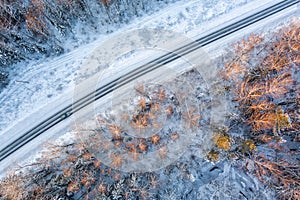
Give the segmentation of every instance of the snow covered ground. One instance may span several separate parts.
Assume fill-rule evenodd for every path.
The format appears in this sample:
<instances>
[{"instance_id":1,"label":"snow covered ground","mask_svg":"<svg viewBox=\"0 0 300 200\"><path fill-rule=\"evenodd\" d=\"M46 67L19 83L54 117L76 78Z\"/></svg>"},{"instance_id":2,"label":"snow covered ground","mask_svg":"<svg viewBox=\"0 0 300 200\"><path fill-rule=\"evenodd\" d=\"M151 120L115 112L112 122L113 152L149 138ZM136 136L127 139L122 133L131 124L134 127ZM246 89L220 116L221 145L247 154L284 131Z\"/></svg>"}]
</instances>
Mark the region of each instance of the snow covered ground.
<instances>
[{"instance_id":1,"label":"snow covered ground","mask_svg":"<svg viewBox=\"0 0 300 200\"><path fill-rule=\"evenodd\" d=\"M66 97L65 94L69 94L73 91L75 82L78 77L80 68L90 53L100 45L103 41L108 40L119 33L138 28L158 28L176 31L184 34L191 38L208 33L222 25L238 19L250 12L268 5L273 4L280 1L240 0L233 1L227 0L216 0L212 1L194 0L182 0L167 8L161 10L153 15L135 19L128 25L109 35L99 35L97 40L89 44L82 46L71 52L56 58L50 58L36 62L33 62L26 66L21 66L19 70L14 72L10 85L1 93L0 102L1 107L0 120L0 138L4 138L4 134L12 127L35 113L42 115L48 114L45 107L52 108L48 105L53 105L53 102L59 102L63 99L72 99L72 97ZM242 172L232 168L229 163L219 163L216 177L202 178L198 184L200 193L207 199L234 198L228 194L236 194L235 198L243 198L254 199L256 192L260 192L260 197L267 199L272 199L272 194L264 191L260 191L261 184ZM143 59L145 54L141 53L133 54L129 55L130 59L122 57L111 69L118 71L117 67L129 62L133 63ZM223 51L224 41L219 41L217 45L209 46L206 49L211 57L217 56ZM269 26L265 26L263 30L266 30L287 16L283 15L277 17ZM226 42L235 40L244 36L239 33L228 38ZM207 170L203 169L203 175L211 169L211 165L208 164ZM249 29L253 31L257 29L253 26ZM246 194L252 186L250 193L245 197ZM153 53L146 52L146 55L152 55ZM250 33L248 29L244 34ZM202 162L201 167L206 166ZM202 183L201 180L209 181ZM267 21L261 23L262 26ZM40 118L36 115L36 119Z\"/></svg>"}]
</instances>

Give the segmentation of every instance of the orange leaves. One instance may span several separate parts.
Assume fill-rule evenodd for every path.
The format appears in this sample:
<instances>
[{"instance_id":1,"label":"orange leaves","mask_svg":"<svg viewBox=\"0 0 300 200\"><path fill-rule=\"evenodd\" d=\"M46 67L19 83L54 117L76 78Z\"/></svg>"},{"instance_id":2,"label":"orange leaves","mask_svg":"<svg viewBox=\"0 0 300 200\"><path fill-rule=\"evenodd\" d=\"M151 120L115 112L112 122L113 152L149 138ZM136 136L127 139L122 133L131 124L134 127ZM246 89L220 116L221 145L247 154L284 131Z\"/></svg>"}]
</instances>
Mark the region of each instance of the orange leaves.
<instances>
[{"instance_id":1,"label":"orange leaves","mask_svg":"<svg viewBox=\"0 0 300 200\"><path fill-rule=\"evenodd\" d=\"M157 116L152 112L144 112L140 114L133 117L131 125L132 128L138 129L139 133L142 129L150 128L148 127L154 127L152 128L157 129L161 128L161 124L162 123L158 122Z\"/></svg>"},{"instance_id":2,"label":"orange leaves","mask_svg":"<svg viewBox=\"0 0 300 200\"><path fill-rule=\"evenodd\" d=\"M159 142L161 138L159 135L155 135L151 137L151 140L154 145L157 145Z\"/></svg>"},{"instance_id":3,"label":"orange leaves","mask_svg":"<svg viewBox=\"0 0 300 200\"><path fill-rule=\"evenodd\" d=\"M48 34L48 28L45 22L44 21L44 14L43 10L44 6L44 1L42 0L32 0L31 4L26 14L25 13L26 24L27 28L37 34L45 36Z\"/></svg>"},{"instance_id":4,"label":"orange leaves","mask_svg":"<svg viewBox=\"0 0 300 200\"><path fill-rule=\"evenodd\" d=\"M300 50L300 43L298 42L292 42L289 44L291 49L294 51L299 52Z\"/></svg>"},{"instance_id":5,"label":"orange leaves","mask_svg":"<svg viewBox=\"0 0 300 200\"><path fill-rule=\"evenodd\" d=\"M89 123L87 127L84 125L76 127L74 145L65 151L57 150L58 159L63 159L64 165L57 164L53 162L55 169L51 168L49 171L57 171L60 176L67 182L61 187L63 192L67 191L68 195L81 196L81 198L96 199L111 195L117 184L121 190L125 189L131 199L133 193L138 194L140 198L150 199L149 191L157 190L158 181L153 178L150 183L149 172L145 173L145 177L137 181L138 186L133 189L129 188L130 183L126 172L119 172L124 166L129 167L133 162L133 168L139 165L148 154L154 158L158 158L157 165L164 165L163 160L168 159L168 143L173 143L178 142L180 136L176 132L181 132L183 127L178 123L179 128L171 126L167 129L155 130L165 125L163 120L168 120L173 124L175 117L179 118L180 122L184 121L180 116L178 107L172 103L169 90L159 88L159 94L157 94L157 99L149 98L144 97L144 101L134 101L132 112L129 112L131 108L122 105L127 111L101 113L96 117L95 130ZM150 126L151 129L145 139L140 138L130 132L132 123L137 127L142 128ZM193 125L198 126L199 115L194 110L190 110L186 115L186 119L191 119ZM174 116L167 117L167 115L173 115L175 111ZM96 159L101 156L101 161ZM133 129L135 134L138 130ZM55 185L57 181L53 181ZM139 97L134 100L139 100ZM60 157L61 153L64 156Z\"/></svg>"},{"instance_id":6,"label":"orange leaves","mask_svg":"<svg viewBox=\"0 0 300 200\"><path fill-rule=\"evenodd\" d=\"M82 178L81 180L81 184L85 186L85 187L89 187L91 185L90 180L89 182L86 178Z\"/></svg>"},{"instance_id":7,"label":"orange leaves","mask_svg":"<svg viewBox=\"0 0 300 200\"><path fill-rule=\"evenodd\" d=\"M74 192L79 191L80 187L79 189L79 184L76 182L72 182L68 184L67 190L70 191Z\"/></svg>"},{"instance_id":8,"label":"orange leaves","mask_svg":"<svg viewBox=\"0 0 300 200\"><path fill-rule=\"evenodd\" d=\"M275 125L276 121L276 115L273 114L275 113L266 113L254 112L250 118L248 120L248 124L250 124L254 132L258 132L264 130L268 130L272 129Z\"/></svg>"},{"instance_id":9,"label":"orange leaves","mask_svg":"<svg viewBox=\"0 0 300 200\"><path fill-rule=\"evenodd\" d=\"M133 128L136 128L140 130L147 127L149 125L148 114L144 115L139 115L134 118L132 125Z\"/></svg>"},{"instance_id":10,"label":"orange leaves","mask_svg":"<svg viewBox=\"0 0 300 200\"><path fill-rule=\"evenodd\" d=\"M93 154L87 152L83 154L83 159L86 161L92 160L93 156Z\"/></svg>"},{"instance_id":11,"label":"orange leaves","mask_svg":"<svg viewBox=\"0 0 300 200\"><path fill-rule=\"evenodd\" d=\"M66 177L71 177L72 173L72 170L70 169L65 169L63 172Z\"/></svg>"},{"instance_id":12,"label":"orange leaves","mask_svg":"<svg viewBox=\"0 0 300 200\"><path fill-rule=\"evenodd\" d=\"M148 147L148 145L147 145L145 140L141 139L138 145L139 149L143 152L147 151Z\"/></svg>"},{"instance_id":13,"label":"orange leaves","mask_svg":"<svg viewBox=\"0 0 300 200\"><path fill-rule=\"evenodd\" d=\"M188 128L192 129L200 126L199 123L199 119L201 119L201 115L197 113L195 109L191 109L187 112L184 112L182 115L182 117L184 120Z\"/></svg>"},{"instance_id":14,"label":"orange leaves","mask_svg":"<svg viewBox=\"0 0 300 200\"><path fill-rule=\"evenodd\" d=\"M254 33L250 34L248 38L248 42L252 44L253 46L258 44L264 41L264 37L260 36L261 35L253 34Z\"/></svg>"},{"instance_id":15,"label":"orange leaves","mask_svg":"<svg viewBox=\"0 0 300 200\"><path fill-rule=\"evenodd\" d=\"M261 134L263 135L260 135L258 139L260 139L258 140L264 143L268 143L274 139L274 136L272 136L265 134Z\"/></svg>"},{"instance_id":16,"label":"orange leaves","mask_svg":"<svg viewBox=\"0 0 300 200\"><path fill-rule=\"evenodd\" d=\"M268 42L264 43L262 38L252 35L245 39L234 44L234 51L230 52L228 61L224 66L223 77L232 89L233 98L238 104L236 106L239 110L241 120L230 121L240 128L244 128L244 125L248 125L250 129L244 129L246 138L239 145L235 154L242 157L249 157L253 160L249 169L248 167L250 162L247 162L247 169L257 176L259 180L267 183L272 186L281 194L289 194L283 199L293 199L293 191L300 187L300 168L298 160L295 155L300 152L290 147L289 141L299 142L299 95L300 81L299 76L300 70L299 66L300 62L300 20L297 18L286 26L279 29L268 36ZM215 145L214 149L207 155L210 160L218 160L220 151L215 148L229 150L231 143L230 139L223 134L213 137ZM237 137L233 141L238 142L242 139ZM269 152L280 152L279 154L273 155ZM288 141L285 141L283 136L288 136ZM234 151L224 152L228 155ZM240 122L246 123L240 126ZM254 153L259 149L260 153ZM263 155L266 149L267 155ZM256 147L257 143L261 148Z\"/></svg>"},{"instance_id":17,"label":"orange leaves","mask_svg":"<svg viewBox=\"0 0 300 200\"><path fill-rule=\"evenodd\" d=\"M253 140L249 139L248 139L244 141L243 140L242 146L241 144L240 148L243 153L248 153L252 151L257 151L257 149L256 145L255 145Z\"/></svg>"},{"instance_id":18,"label":"orange leaves","mask_svg":"<svg viewBox=\"0 0 300 200\"><path fill-rule=\"evenodd\" d=\"M257 132L265 130L273 130L274 135L277 135L280 131L280 129L285 128L291 127L291 122L290 124L289 116L283 112L283 110L279 108L276 109L274 105L270 108L266 109L262 109L258 107L259 109L254 110L248 120L248 124L250 124L254 132Z\"/></svg>"},{"instance_id":19,"label":"orange leaves","mask_svg":"<svg viewBox=\"0 0 300 200\"><path fill-rule=\"evenodd\" d=\"M101 193L105 193L103 194L107 193L107 186L103 184L99 184L97 188L97 192L98 191Z\"/></svg>"},{"instance_id":20,"label":"orange leaves","mask_svg":"<svg viewBox=\"0 0 300 200\"><path fill-rule=\"evenodd\" d=\"M212 149L207 155L207 159L211 162L218 162L220 157L220 156L218 152Z\"/></svg>"},{"instance_id":21,"label":"orange leaves","mask_svg":"<svg viewBox=\"0 0 300 200\"><path fill-rule=\"evenodd\" d=\"M300 53L299 55L295 55L292 59L292 62L298 65L300 64Z\"/></svg>"},{"instance_id":22,"label":"orange leaves","mask_svg":"<svg viewBox=\"0 0 300 200\"><path fill-rule=\"evenodd\" d=\"M272 111L275 109L275 105L271 103L270 103L267 101L259 101L254 103L247 108L249 109L245 111L251 113L255 112L259 112Z\"/></svg>"},{"instance_id":23,"label":"orange leaves","mask_svg":"<svg viewBox=\"0 0 300 200\"><path fill-rule=\"evenodd\" d=\"M273 128L274 130L282 128L283 124L288 125L287 120L283 121L283 115L278 115L277 111L281 111L281 109L277 109L277 106L269 100L270 97L275 98L281 98L289 92L294 83L294 81L291 76L290 72L284 72L286 73L279 74L267 80L264 79L255 81L255 82L249 78L245 78L240 84L237 90L234 90L234 94L240 103L240 107L244 109L244 114L247 120L247 122L252 128L253 132L258 132L262 130L270 130Z\"/></svg>"},{"instance_id":24,"label":"orange leaves","mask_svg":"<svg viewBox=\"0 0 300 200\"><path fill-rule=\"evenodd\" d=\"M248 54L248 52L252 50L253 48L264 40L263 37L256 34L250 34L246 40L244 39L234 44L233 43L234 50L235 48L236 53L241 61L244 62L249 59Z\"/></svg>"},{"instance_id":25,"label":"orange leaves","mask_svg":"<svg viewBox=\"0 0 300 200\"><path fill-rule=\"evenodd\" d=\"M286 113L284 113L282 109L277 109L276 112L276 121L278 129L291 127L291 123L289 117Z\"/></svg>"},{"instance_id":26,"label":"orange leaves","mask_svg":"<svg viewBox=\"0 0 300 200\"><path fill-rule=\"evenodd\" d=\"M264 68L255 66L249 72L243 64L237 60L229 64L225 64L225 73L224 77L228 80L228 79L234 83L235 90L233 90L236 100L240 103L240 107L243 111L244 117L248 125L250 126L255 133L271 129L276 136L282 128L290 127L289 117L271 101L274 99L283 98L292 88L295 82L292 77L290 72L285 71L290 67L290 61L281 53L272 53L263 58ZM245 43L247 41L243 41L238 44L237 48L246 49L242 52L252 51L253 46ZM279 42L275 49L279 51L283 51L288 48L287 44ZM258 43L263 41L252 36L250 40ZM293 57L298 63L298 56ZM240 56L241 52L236 54Z\"/></svg>"},{"instance_id":27,"label":"orange leaves","mask_svg":"<svg viewBox=\"0 0 300 200\"><path fill-rule=\"evenodd\" d=\"M97 160L93 162L94 167L96 168L100 168L101 162L102 161Z\"/></svg>"},{"instance_id":28,"label":"orange leaves","mask_svg":"<svg viewBox=\"0 0 300 200\"><path fill-rule=\"evenodd\" d=\"M114 124L109 126L109 130L110 134L112 134L114 139L119 139L121 136L121 132L122 132L121 128L117 125Z\"/></svg>"},{"instance_id":29,"label":"orange leaves","mask_svg":"<svg viewBox=\"0 0 300 200\"><path fill-rule=\"evenodd\" d=\"M26 19L26 23L27 27L29 30L33 30L37 32L41 32L42 33L45 27L45 24L43 23L35 17L33 13L32 12L34 11L29 10L29 13L25 15Z\"/></svg>"},{"instance_id":30,"label":"orange leaves","mask_svg":"<svg viewBox=\"0 0 300 200\"><path fill-rule=\"evenodd\" d=\"M122 166L123 160L124 160L121 155L117 154L110 154L110 156L108 156L112 159L111 166L112 167L117 168L121 168Z\"/></svg>"},{"instance_id":31,"label":"orange leaves","mask_svg":"<svg viewBox=\"0 0 300 200\"><path fill-rule=\"evenodd\" d=\"M139 132L146 132L153 131L153 128L157 130L162 128L162 120L166 120L166 115L170 116L172 111L172 107L168 110L170 115L167 114L167 110L165 113L168 101L167 103L168 98L166 98L167 92L166 94L167 89L163 85L151 84L139 84L135 87L136 95L130 107L131 109L129 112L129 120L127 120L130 124L133 129L138 129Z\"/></svg>"},{"instance_id":32,"label":"orange leaves","mask_svg":"<svg viewBox=\"0 0 300 200\"><path fill-rule=\"evenodd\" d=\"M262 182L266 182L269 180L269 176L273 180L273 184L274 184L279 187L283 187L286 190L292 190L293 187L300 187L300 179L298 175L299 173L300 166L294 165L292 165L285 160L283 160L271 161L262 155L260 156L255 156L253 161L254 161L256 171L256 175Z\"/></svg>"},{"instance_id":33,"label":"orange leaves","mask_svg":"<svg viewBox=\"0 0 300 200\"><path fill-rule=\"evenodd\" d=\"M145 99L141 99L138 101L138 105L143 109L145 109L147 105Z\"/></svg>"},{"instance_id":34,"label":"orange leaves","mask_svg":"<svg viewBox=\"0 0 300 200\"><path fill-rule=\"evenodd\" d=\"M213 139L215 146L219 149L223 149L227 151L230 150L231 144L231 140L229 136L221 134L215 134L212 139Z\"/></svg>"},{"instance_id":35,"label":"orange leaves","mask_svg":"<svg viewBox=\"0 0 300 200\"><path fill-rule=\"evenodd\" d=\"M294 83L294 81L290 73L286 72L287 73L280 74L275 77L271 78L267 80L261 80L258 82L254 82L249 79L250 78L245 78L239 85L237 90L234 90L234 94L236 95L238 101L242 102L240 103L251 102L257 104L256 100L260 99L263 101L269 96L274 97L272 98L277 98L281 97L286 94ZM251 103L249 106L252 107ZM267 102L262 102L265 103Z\"/></svg>"},{"instance_id":36,"label":"orange leaves","mask_svg":"<svg viewBox=\"0 0 300 200\"><path fill-rule=\"evenodd\" d=\"M264 89L263 85L255 83L253 84L249 84L248 80L246 80L240 84L237 89L233 91L236 97L237 97L237 101L241 102L242 105L243 103L258 99L259 98L263 95L263 91Z\"/></svg>"},{"instance_id":37,"label":"orange leaves","mask_svg":"<svg viewBox=\"0 0 300 200\"><path fill-rule=\"evenodd\" d=\"M70 154L67 159L68 159L69 162L75 162L76 161L78 157L75 155L74 154Z\"/></svg>"},{"instance_id":38,"label":"orange leaves","mask_svg":"<svg viewBox=\"0 0 300 200\"><path fill-rule=\"evenodd\" d=\"M173 113L173 107L172 106L168 106L165 112L166 112L168 117L170 117Z\"/></svg>"},{"instance_id":39,"label":"orange leaves","mask_svg":"<svg viewBox=\"0 0 300 200\"><path fill-rule=\"evenodd\" d=\"M155 94L157 99L160 101L163 101L165 97L165 90L166 89L162 88L157 91L153 91L153 94Z\"/></svg>"},{"instance_id":40,"label":"orange leaves","mask_svg":"<svg viewBox=\"0 0 300 200\"><path fill-rule=\"evenodd\" d=\"M27 192L23 185L23 184L28 181L23 177L19 177L14 174L13 174L10 172L4 180L1 180L0 185L0 191L1 197L3 197L5 199L23 199L24 196L23 195Z\"/></svg>"},{"instance_id":41,"label":"orange leaves","mask_svg":"<svg viewBox=\"0 0 300 200\"><path fill-rule=\"evenodd\" d=\"M127 146L128 151L129 149L129 155L134 161L138 161L139 159L139 153L135 143L133 141L131 144L130 142Z\"/></svg>"},{"instance_id":42,"label":"orange leaves","mask_svg":"<svg viewBox=\"0 0 300 200\"><path fill-rule=\"evenodd\" d=\"M287 72L279 75L276 77L265 82L265 89L264 93L271 96L275 98L278 98L284 95L289 91L289 88L292 84L293 86L294 81L291 76L291 74Z\"/></svg>"},{"instance_id":43,"label":"orange leaves","mask_svg":"<svg viewBox=\"0 0 300 200\"><path fill-rule=\"evenodd\" d=\"M225 73L223 73L225 79L226 78L228 80L233 80L233 81L237 80L237 78L246 72L246 68L241 63L237 62L232 62L234 63L225 63Z\"/></svg>"},{"instance_id":44,"label":"orange leaves","mask_svg":"<svg viewBox=\"0 0 300 200\"><path fill-rule=\"evenodd\" d=\"M283 41L294 41L299 43L300 39L300 27L299 18L295 18L291 20L291 21L287 27L283 28L283 30L280 35L282 37Z\"/></svg>"}]
</instances>

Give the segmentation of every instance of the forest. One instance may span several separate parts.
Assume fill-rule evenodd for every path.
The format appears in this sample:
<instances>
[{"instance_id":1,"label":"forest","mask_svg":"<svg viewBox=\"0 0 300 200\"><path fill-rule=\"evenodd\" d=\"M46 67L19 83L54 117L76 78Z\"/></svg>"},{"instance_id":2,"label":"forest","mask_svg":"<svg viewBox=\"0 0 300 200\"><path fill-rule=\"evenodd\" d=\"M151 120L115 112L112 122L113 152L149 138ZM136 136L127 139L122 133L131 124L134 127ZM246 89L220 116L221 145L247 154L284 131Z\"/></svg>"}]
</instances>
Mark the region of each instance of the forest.
<instances>
[{"instance_id":1,"label":"forest","mask_svg":"<svg viewBox=\"0 0 300 200\"><path fill-rule=\"evenodd\" d=\"M163 2L167 4L176 0L150 0L152 1L138 0L131 1L127 0L75 0L0 0L0 15L1 19L0 24L0 82L1 86L6 85L10 67L15 63L22 61L26 61L51 56L56 56L75 48L81 44L91 42L91 35L96 34L109 33L115 30L114 28L127 23L135 16L139 16L146 12L154 12L152 5L158 2ZM65 46L66 40L70 42Z\"/></svg>"},{"instance_id":2,"label":"forest","mask_svg":"<svg viewBox=\"0 0 300 200\"><path fill-rule=\"evenodd\" d=\"M245 173L253 176L274 193L274 199L300 199L300 160L299 153L300 131L300 80L299 76L300 28L300 20L296 18L270 34L254 33L228 46L228 50L218 61L221 67L219 74L220 82L218 92L228 95L231 107L224 126L209 123L210 116L205 112L212 105L200 74L195 70L188 71L168 83L157 85L146 83L136 85L133 91L130 106L113 115L108 112L100 113L96 116L96 129L83 125L72 130L74 139L66 143L55 143L47 144L36 161L18 165L0 181L0 198L5 199L125 199L175 199L203 197L206 190L198 190L196 178L213 182L213 172L220 168L219 163L227 163L239 170L239 174ZM205 158L196 157L192 151L193 145L188 145L187 155L160 169L145 171L135 171L130 169L146 157L153 158L154 163L160 165L167 162L175 144L194 131L196 147L203 147L211 140L212 144L206 152ZM242 191L240 186L238 195L231 191L231 198L242 199L254 193L249 199L265 198L261 189L248 186L248 193ZM139 134L153 130L157 133L148 138L128 137L132 133ZM207 177L200 170L205 167L206 163L212 163L212 168L204 172ZM212 138L203 138L207 130L213 130ZM189 88L183 84L186 79L193 83ZM206 94L199 98L201 93Z\"/></svg>"}]
</instances>

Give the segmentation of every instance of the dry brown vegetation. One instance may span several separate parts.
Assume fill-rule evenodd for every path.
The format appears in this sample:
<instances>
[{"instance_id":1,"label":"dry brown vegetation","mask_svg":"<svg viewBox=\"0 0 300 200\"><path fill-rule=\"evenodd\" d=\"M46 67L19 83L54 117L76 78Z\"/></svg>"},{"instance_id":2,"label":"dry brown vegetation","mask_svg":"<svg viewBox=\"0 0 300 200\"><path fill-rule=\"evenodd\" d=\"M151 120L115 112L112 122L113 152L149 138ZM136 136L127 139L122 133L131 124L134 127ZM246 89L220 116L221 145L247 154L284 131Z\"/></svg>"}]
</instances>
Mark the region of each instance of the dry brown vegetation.
<instances>
[{"instance_id":1,"label":"dry brown vegetation","mask_svg":"<svg viewBox=\"0 0 300 200\"><path fill-rule=\"evenodd\" d=\"M263 182L269 185L277 191L278 198L287 199L299 199L300 181L300 170L299 152L300 154L299 126L300 122L299 117L299 93L300 79L299 75L300 69L299 65L300 45L300 20L295 18L286 25L266 38L252 33L248 38L234 44L230 58L225 65L225 70L220 73L227 83L233 96L233 100L237 103L240 118L239 122L241 126L251 127L244 133L244 137L248 138L241 143L238 149L243 155L247 155L251 157L252 161L251 168L248 161L245 165L248 171L252 172ZM227 149L223 146L227 143L223 141L220 145L217 140L216 146L222 149ZM296 148L290 146L292 144L296 145ZM271 155L267 152L272 151Z\"/></svg>"}]
</instances>

